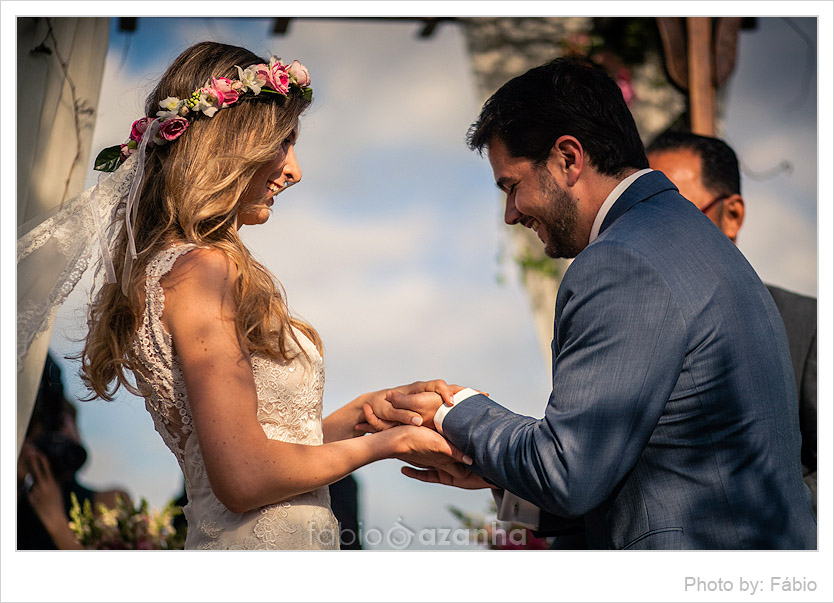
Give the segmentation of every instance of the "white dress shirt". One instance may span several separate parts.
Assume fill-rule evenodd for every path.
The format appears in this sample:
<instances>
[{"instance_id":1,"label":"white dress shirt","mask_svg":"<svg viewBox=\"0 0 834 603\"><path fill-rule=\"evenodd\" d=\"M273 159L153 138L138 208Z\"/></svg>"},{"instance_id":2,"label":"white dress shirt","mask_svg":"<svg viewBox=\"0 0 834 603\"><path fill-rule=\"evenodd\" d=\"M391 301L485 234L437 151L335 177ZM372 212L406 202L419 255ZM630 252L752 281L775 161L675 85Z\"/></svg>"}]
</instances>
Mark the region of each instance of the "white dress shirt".
<instances>
[{"instance_id":1,"label":"white dress shirt","mask_svg":"<svg viewBox=\"0 0 834 603\"><path fill-rule=\"evenodd\" d=\"M593 242L599 234L602 224L610 209L624 191L635 181L641 176L652 171L649 167L636 172L621 181L611 192L601 206L593 223L589 238L589 244Z\"/></svg>"}]
</instances>

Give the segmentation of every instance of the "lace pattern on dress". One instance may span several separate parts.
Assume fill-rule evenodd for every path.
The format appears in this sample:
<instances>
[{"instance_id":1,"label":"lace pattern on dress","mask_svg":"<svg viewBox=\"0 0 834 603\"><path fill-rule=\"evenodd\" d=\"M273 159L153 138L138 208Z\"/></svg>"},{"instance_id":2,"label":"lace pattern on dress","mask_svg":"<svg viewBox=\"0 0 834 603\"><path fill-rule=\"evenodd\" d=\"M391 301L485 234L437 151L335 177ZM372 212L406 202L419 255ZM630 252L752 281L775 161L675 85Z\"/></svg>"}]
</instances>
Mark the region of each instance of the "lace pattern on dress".
<instances>
[{"instance_id":1,"label":"lace pattern on dress","mask_svg":"<svg viewBox=\"0 0 834 603\"><path fill-rule=\"evenodd\" d=\"M197 439L193 436L193 423L181 368L174 350L172 338L163 325L164 291L160 281L173 267L177 260L197 245L181 244L161 251L149 264L146 271L145 312L134 342L134 353L139 365L135 372L138 385L145 394L146 407L167 447L174 453L184 474L189 503L184 510L189 527L186 548L237 549L337 549L339 528L331 509L327 486L299 496L294 499L241 514L232 513L213 495ZM314 345L299 331L294 331L303 349L292 349L298 355L289 362L281 362L253 353L251 359L258 400L257 418L268 438L287 442L315 445L323 444L321 421L324 380L323 361Z\"/></svg>"}]
</instances>

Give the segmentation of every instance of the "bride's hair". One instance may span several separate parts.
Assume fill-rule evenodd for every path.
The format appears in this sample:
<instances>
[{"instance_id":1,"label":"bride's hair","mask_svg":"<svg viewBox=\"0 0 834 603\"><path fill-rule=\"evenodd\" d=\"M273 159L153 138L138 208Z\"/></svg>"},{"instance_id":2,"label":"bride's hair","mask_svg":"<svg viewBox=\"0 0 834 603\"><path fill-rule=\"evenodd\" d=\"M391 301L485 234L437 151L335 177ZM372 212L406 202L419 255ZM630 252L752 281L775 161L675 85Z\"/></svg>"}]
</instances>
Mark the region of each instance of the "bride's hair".
<instances>
[{"instance_id":1,"label":"bride's hair","mask_svg":"<svg viewBox=\"0 0 834 603\"><path fill-rule=\"evenodd\" d=\"M295 326L321 350L321 340L313 327L290 315L281 285L265 267L254 259L239 237L237 229L237 206L255 172L279 153L285 140L292 135L299 117L310 103L293 87L287 97L275 94L242 95L239 102L209 118L194 118L179 139L163 146L149 146L133 230L138 256L132 265L127 297L122 292L122 283L104 284L92 298L88 313L88 334L81 354L81 376L92 396L110 400L120 385L137 394L126 373L134 367L130 348L143 316L145 271L149 262L163 247L177 241L221 249L236 267L234 289L237 306L236 328L239 340L251 351L288 362L301 349L291 327ZM237 67L268 62L243 48L204 41L185 50L170 66L146 101L145 114L154 117L161 101L170 95L186 99L213 76L238 79ZM117 276L122 274L128 236L122 223L112 256ZM297 345L290 347L288 337Z\"/></svg>"}]
</instances>

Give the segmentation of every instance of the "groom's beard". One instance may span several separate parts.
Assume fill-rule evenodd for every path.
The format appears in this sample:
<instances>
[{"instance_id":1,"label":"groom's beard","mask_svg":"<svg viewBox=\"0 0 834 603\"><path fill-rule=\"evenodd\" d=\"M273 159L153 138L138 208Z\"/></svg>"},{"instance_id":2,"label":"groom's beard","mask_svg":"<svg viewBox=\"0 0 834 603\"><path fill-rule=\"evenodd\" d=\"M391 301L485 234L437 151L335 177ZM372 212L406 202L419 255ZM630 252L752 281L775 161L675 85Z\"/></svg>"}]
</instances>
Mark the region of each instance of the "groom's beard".
<instances>
[{"instance_id":1,"label":"groom's beard","mask_svg":"<svg viewBox=\"0 0 834 603\"><path fill-rule=\"evenodd\" d=\"M544 167L539 170L538 177L541 194L546 201L539 220L544 226L547 233L547 241L545 245L545 254L552 258L573 258L586 246L577 238L577 226L579 215L577 199L568 192L560 187L550 172Z\"/></svg>"}]
</instances>

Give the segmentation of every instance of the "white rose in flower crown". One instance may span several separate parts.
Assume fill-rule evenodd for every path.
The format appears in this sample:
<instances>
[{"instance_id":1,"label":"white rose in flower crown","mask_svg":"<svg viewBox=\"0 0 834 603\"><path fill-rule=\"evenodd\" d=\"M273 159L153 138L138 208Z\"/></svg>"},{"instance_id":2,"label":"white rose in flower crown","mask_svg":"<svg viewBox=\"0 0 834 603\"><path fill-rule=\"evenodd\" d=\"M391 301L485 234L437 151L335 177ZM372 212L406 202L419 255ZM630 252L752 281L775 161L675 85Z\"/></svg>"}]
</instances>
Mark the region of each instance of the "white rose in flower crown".
<instances>
[{"instance_id":1,"label":"white rose in flower crown","mask_svg":"<svg viewBox=\"0 0 834 603\"><path fill-rule=\"evenodd\" d=\"M159 102L160 110L155 114L160 118L164 120L181 114L181 109L186 103L176 97L168 97Z\"/></svg>"},{"instance_id":2,"label":"white rose in flower crown","mask_svg":"<svg viewBox=\"0 0 834 603\"><path fill-rule=\"evenodd\" d=\"M175 113L179 107L181 102L179 98L170 96L159 102L160 108L171 113Z\"/></svg>"},{"instance_id":3,"label":"white rose in flower crown","mask_svg":"<svg viewBox=\"0 0 834 603\"><path fill-rule=\"evenodd\" d=\"M210 118L217 112L220 107L219 99L215 90L208 87L203 87L198 90L199 94L199 99L194 108L195 111L201 111Z\"/></svg>"},{"instance_id":4,"label":"white rose in flower crown","mask_svg":"<svg viewBox=\"0 0 834 603\"><path fill-rule=\"evenodd\" d=\"M168 141L160 135L160 125L161 125L159 120L155 120L148 125L151 130L151 141L156 145L160 146L165 145Z\"/></svg>"},{"instance_id":5,"label":"white rose in flower crown","mask_svg":"<svg viewBox=\"0 0 834 603\"><path fill-rule=\"evenodd\" d=\"M257 65L251 65L244 70L237 66L236 66L239 75L239 79L244 89L251 89L255 95L260 93L261 89L267 82L266 78L259 76L258 72Z\"/></svg>"}]
</instances>

